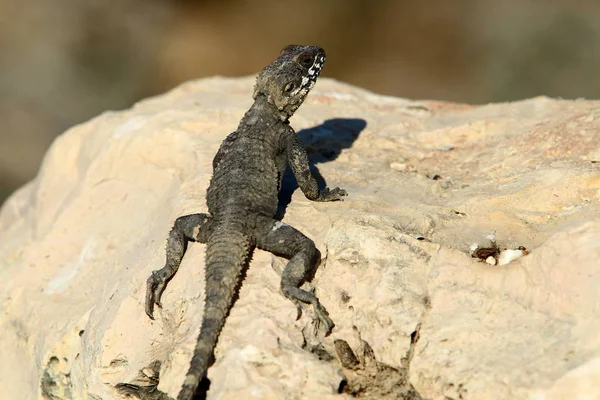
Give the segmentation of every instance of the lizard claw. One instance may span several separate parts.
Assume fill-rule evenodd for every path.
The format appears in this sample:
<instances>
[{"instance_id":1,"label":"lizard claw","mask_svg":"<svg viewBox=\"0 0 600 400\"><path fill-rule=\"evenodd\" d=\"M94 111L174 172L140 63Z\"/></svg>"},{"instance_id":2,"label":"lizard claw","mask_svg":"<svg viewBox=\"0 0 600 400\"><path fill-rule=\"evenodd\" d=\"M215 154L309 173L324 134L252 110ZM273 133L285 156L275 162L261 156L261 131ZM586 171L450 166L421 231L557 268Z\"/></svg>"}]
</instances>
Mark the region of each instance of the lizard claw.
<instances>
[{"instance_id":1,"label":"lizard claw","mask_svg":"<svg viewBox=\"0 0 600 400\"><path fill-rule=\"evenodd\" d=\"M148 279L147 282L147 286L145 302L145 311L150 319L154 320L154 307L155 305L160 308L162 308L162 304L160 300L163 293L166 287L166 282L158 277L158 271L154 271Z\"/></svg>"},{"instance_id":2,"label":"lizard claw","mask_svg":"<svg viewBox=\"0 0 600 400\"><path fill-rule=\"evenodd\" d=\"M302 316L302 314L303 312L301 303L298 301L294 301L295 305L297 309L297 315L296 320L299 320Z\"/></svg>"},{"instance_id":3,"label":"lizard claw","mask_svg":"<svg viewBox=\"0 0 600 400\"><path fill-rule=\"evenodd\" d=\"M333 189L326 188L320 192L319 197L319 201L343 201L342 197L347 196L347 194L346 190L337 187Z\"/></svg>"},{"instance_id":4,"label":"lizard claw","mask_svg":"<svg viewBox=\"0 0 600 400\"><path fill-rule=\"evenodd\" d=\"M326 337L329 335L335 325L329 317L328 313L324 307L319 303L314 303L314 310L317 316L317 321L318 327L322 327Z\"/></svg>"}]
</instances>

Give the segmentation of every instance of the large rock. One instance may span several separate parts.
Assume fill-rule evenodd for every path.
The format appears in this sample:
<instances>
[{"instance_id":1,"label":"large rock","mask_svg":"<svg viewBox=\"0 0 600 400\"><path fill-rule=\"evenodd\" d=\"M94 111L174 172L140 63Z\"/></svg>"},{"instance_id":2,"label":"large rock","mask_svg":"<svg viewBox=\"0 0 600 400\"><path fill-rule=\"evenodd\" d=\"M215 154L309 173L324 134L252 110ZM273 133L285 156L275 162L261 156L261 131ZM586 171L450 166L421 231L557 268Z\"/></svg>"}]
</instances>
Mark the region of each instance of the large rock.
<instances>
[{"instance_id":1,"label":"large rock","mask_svg":"<svg viewBox=\"0 0 600 400\"><path fill-rule=\"evenodd\" d=\"M426 399L600 399L600 102L539 98L513 103L477 106L388 98L325 79L320 81L292 123L310 151L317 171L330 185L344 187L350 194L344 203L310 203L287 177L283 198L284 220L313 238L325 257L312 283L337 326L330 337L309 340L309 317L295 321L295 306L279 293L279 273L285 261L257 249L216 350L216 362L209 370L209 398L338 398L338 389L352 387L356 371L343 370L334 356L334 339L344 339L356 352L368 342L377 359L376 370L397 371ZM212 158L223 138L233 130L251 101L252 79L212 79L188 83L165 95L142 102L123 112L108 112L61 135L47 154L37 178L10 197L0 213L0 359L2 399L112 399L137 390L144 385L168 394L175 397L188 366L202 314L204 245L191 244L180 270L169 285L156 321L149 320L143 312L145 281L153 269L162 268L166 236L176 216L204 211ZM491 237L503 251L523 246L531 253L503 265L493 265L471 257L472 247L492 247ZM363 393L375 397L383 393L375 378Z\"/></svg>"}]
</instances>

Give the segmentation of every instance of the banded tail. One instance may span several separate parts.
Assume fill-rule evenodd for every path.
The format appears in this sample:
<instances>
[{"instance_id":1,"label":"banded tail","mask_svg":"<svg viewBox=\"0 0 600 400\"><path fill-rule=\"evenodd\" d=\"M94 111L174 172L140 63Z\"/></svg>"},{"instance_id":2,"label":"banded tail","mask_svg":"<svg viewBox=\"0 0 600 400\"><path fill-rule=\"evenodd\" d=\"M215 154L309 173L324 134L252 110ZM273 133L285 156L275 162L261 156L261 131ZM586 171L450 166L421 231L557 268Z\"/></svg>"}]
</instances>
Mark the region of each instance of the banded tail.
<instances>
[{"instance_id":1,"label":"banded tail","mask_svg":"<svg viewBox=\"0 0 600 400\"><path fill-rule=\"evenodd\" d=\"M177 400L192 400L198 385L205 375L227 315L231 307L232 299L240 277L241 272L247 261L251 247L249 238L242 233L242 227L238 224L229 224L214 227L207 243L206 258L205 291L206 295L204 311L201 327L190 366Z\"/></svg>"}]
</instances>

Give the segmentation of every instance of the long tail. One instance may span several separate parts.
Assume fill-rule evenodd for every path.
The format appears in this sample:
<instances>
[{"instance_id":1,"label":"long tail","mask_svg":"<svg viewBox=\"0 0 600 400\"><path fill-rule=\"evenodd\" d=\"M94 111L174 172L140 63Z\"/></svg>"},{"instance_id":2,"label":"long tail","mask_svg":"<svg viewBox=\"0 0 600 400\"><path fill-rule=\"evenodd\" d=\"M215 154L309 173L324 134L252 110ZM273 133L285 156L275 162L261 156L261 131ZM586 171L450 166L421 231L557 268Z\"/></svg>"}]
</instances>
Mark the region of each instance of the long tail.
<instances>
[{"instance_id":1,"label":"long tail","mask_svg":"<svg viewBox=\"0 0 600 400\"><path fill-rule=\"evenodd\" d=\"M247 261L250 249L249 238L243 234L239 225L228 224L224 226L214 226L207 244L206 257L206 282L205 291L206 295L204 313L201 328L190 367L177 400L191 400L200 382L205 375L220 333L225 321L226 316L231 306L234 291L238 283L241 271Z\"/></svg>"}]
</instances>

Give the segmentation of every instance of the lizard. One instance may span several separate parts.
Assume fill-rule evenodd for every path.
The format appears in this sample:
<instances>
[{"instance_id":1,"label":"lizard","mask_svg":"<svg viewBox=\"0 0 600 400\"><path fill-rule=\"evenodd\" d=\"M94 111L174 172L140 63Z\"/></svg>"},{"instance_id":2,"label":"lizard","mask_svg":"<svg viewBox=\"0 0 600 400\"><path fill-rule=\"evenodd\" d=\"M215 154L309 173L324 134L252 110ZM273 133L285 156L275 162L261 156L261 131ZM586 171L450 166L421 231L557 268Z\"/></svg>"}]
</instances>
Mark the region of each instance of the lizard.
<instances>
[{"instance_id":1,"label":"lizard","mask_svg":"<svg viewBox=\"0 0 600 400\"><path fill-rule=\"evenodd\" d=\"M335 325L314 293L299 288L316 270L321 256L313 241L299 231L275 218L278 210L278 197L284 172L289 164L304 195L311 201L324 202L341 200L348 194L343 188L319 189L317 182L309 168L308 156L293 128L289 125L289 119L301 105L314 85L322 69L326 56L325 51L317 46L289 45L282 49L278 58L261 70L257 76L253 94L253 103L241 120L237 129L225 138L213 160L213 172L206 195L208 212L188 215L177 218L167 240L166 261L163 268L152 272L146 283L145 313L154 320L154 306L161 307L161 297L169 280L176 274L189 242L206 243L205 272L205 302L200 331L188 371L177 400L191 400L200 382L204 377L229 310L244 267L249 261L254 248L262 249L289 260L282 273L280 286L284 296L296 304L299 319L302 312L301 303L312 305L318 328L329 334Z\"/></svg>"}]
</instances>

